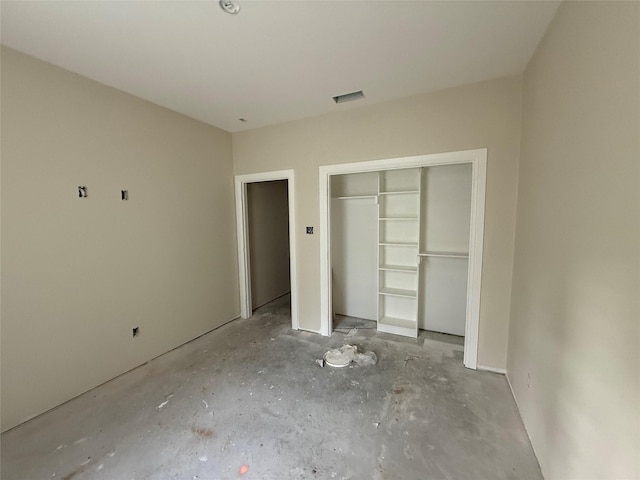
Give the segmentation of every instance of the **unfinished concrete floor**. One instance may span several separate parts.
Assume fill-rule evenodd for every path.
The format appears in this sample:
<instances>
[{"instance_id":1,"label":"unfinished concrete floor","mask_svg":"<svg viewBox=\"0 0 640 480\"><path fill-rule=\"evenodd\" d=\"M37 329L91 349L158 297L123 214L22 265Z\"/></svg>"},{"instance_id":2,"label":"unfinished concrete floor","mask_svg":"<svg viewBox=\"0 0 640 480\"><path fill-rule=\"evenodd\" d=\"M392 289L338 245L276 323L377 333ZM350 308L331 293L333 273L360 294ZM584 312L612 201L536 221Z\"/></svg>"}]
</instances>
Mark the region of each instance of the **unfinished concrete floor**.
<instances>
[{"instance_id":1,"label":"unfinished concrete floor","mask_svg":"<svg viewBox=\"0 0 640 480\"><path fill-rule=\"evenodd\" d=\"M2 435L1 470L3 480L28 479L249 479L542 479L541 473L504 376L469 370L462 366L462 346L431 339L423 332L417 340L376 333L373 329L351 330L328 337L291 330L288 296L258 310L251 319L237 320L156 359ZM380 362L374 366L335 369L315 364L327 349L350 343L377 353Z\"/></svg>"}]
</instances>

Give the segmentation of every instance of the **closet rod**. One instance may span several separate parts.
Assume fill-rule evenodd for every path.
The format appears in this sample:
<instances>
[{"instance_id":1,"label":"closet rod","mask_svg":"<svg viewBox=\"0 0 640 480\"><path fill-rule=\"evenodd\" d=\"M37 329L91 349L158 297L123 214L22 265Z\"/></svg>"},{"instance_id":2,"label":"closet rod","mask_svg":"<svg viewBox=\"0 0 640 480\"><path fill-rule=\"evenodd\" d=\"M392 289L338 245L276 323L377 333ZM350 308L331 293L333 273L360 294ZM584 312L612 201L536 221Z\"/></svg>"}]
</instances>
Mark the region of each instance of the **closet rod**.
<instances>
[{"instance_id":1,"label":"closet rod","mask_svg":"<svg viewBox=\"0 0 640 480\"><path fill-rule=\"evenodd\" d=\"M437 257L458 258L467 258L470 256L467 254L463 253L459 253L435 252L432 252L428 253L418 253L417 256L420 257Z\"/></svg>"}]
</instances>

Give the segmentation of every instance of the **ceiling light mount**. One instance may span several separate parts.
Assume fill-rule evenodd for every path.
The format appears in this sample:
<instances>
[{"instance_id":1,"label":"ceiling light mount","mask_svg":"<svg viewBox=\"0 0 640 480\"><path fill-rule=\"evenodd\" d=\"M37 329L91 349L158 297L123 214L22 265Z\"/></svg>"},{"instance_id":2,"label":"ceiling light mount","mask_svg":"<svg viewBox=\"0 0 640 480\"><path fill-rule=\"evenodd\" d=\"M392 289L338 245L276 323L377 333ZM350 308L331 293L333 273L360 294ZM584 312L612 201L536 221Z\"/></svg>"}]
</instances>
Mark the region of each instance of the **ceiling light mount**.
<instances>
[{"instance_id":1,"label":"ceiling light mount","mask_svg":"<svg viewBox=\"0 0 640 480\"><path fill-rule=\"evenodd\" d=\"M223 11L230 14L238 14L240 10L240 5L236 2L232 0L219 0L219 4Z\"/></svg>"}]
</instances>

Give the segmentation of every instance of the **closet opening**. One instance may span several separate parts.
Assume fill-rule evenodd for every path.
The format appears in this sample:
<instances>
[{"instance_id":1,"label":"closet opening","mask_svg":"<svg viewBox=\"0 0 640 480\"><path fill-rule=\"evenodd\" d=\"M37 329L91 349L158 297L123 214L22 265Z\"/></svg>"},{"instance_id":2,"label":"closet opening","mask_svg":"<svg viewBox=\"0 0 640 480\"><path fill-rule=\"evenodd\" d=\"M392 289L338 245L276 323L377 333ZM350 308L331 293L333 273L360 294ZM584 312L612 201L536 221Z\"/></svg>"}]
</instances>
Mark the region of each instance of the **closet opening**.
<instances>
[{"instance_id":1,"label":"closet opening","mask_svg":"<svg viewBox=\"0 0 640 480\"><path fill-rule=\"evenodd\" d=\"M446 338L451 343L464 344L464 365L476 369L484 212L484 187L486 171L486 149L462 152L321 167L321 222L326 221L327 234L321 237L321 248L328 261L321 266L321 285L323 334L328 335L335 329L342 331L345 327L374 328L381 332L416 338L423 329L427 338Z\"/></svg>"},{"instance_id":2,"label":"closet opening","mask_svg":"<svg viewBox=\"0 0 640 480\"><path fill-rule=\"evenodd\" d=\"M241 306L241 318L249 318L256 309L277 299L286 299L290 293L292 328L298 330L297 301L297 280L295 258L295 220L294 175L293 170L243 175L235 176L236 194L236 212Z\"/></svg>"},{"instance_id":3,"label":"closet opening","mask_svg":"<svg viewBox=\"0 0 640 480\"><path fill-rule=\"evenodd\" d=\"M336 175L331 177L331 261L333 301L333 330L347 332L353 328L376 329L377 309L376 303L377 291L377 245L378 207L376 201L378 175L375 171L355 174Z\"/></svg>"}]
</instances>

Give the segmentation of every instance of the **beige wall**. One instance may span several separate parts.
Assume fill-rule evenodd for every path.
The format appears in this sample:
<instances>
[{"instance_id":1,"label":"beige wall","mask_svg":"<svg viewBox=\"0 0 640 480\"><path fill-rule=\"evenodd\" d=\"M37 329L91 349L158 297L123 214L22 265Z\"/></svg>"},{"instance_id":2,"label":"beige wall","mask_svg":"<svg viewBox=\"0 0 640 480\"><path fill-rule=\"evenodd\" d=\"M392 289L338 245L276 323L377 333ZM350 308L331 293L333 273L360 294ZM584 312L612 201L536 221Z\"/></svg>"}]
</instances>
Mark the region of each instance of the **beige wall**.
<instances>
[{"instance_id":1,"label":"beige wall","mask_svg":"<svg viewBox=\"0 0 640 480\"><path fill-rule=\"evenodd\" d=\"M508 373L524 421L547 480L594 479L640 479L640 311L639 307L640 227L640 3L570 2L563 4L527 68L524 77L523 126L508 367ZM527 388L527 374L531 375L531 387Z\"/></svg>"},{"instance_id":2,"label":"beige wall","mask_svg":"<svg viewBox=\"0 0 640 480\"><path fill-rule=\"evenodd\" d=\"M1 317L2 430L7 429L201 334L237 316L239 309L235 249L231 136L225 132L11 50L2 48L2 144L2 294ZM88 199L78 199L77 185L88 186ZM129 189L129 201L120 201L120 189ZM140 326L140 337L132 338L132 327Z\"/></svg>"},{"instance_id":3,"label":"beige wall","mask_svg":"<svg viewBox=\"0 0 640 480\"><path fill-rule=\"evenodd\" d=\"M247 184L247 202L249 237L249 251L251 275L251 293L253 310L272 300L290 292L289 235L288 183L285 179L277 181L258 182Z\"/></svg>"},{"instance_id":4,"label":"beige wall","mask_svg":"<svg viewBox=\"0 0 640 480\"><path fill-rule=\"evenodd\" d=\"M447 90L435 93L234 134L233 139L235 174L243 174L294 168L296 179L297 246L298 250L297 269L299 281L299 315L301 328L316 331L320 328L320 308L319 235L305 235L304 226L319 228L319 189L318 166L323 165L488 147L488 167L483 282L481 302L479 365L505 368L512 266L518 155L519 151L521 111L521 78L510 77Z\"/></svg>"}]
</instances>

